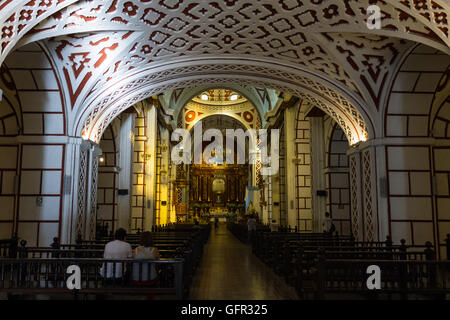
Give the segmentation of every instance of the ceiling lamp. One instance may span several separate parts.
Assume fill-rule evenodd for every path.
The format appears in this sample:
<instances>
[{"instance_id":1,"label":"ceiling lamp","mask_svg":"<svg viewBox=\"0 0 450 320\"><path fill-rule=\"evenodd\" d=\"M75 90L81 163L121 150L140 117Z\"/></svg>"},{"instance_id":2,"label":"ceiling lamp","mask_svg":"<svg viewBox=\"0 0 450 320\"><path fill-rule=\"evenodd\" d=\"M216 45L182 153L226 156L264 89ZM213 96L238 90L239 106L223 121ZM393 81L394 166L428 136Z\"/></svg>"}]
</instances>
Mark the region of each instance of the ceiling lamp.
<instances>
[{"instance_id":1,"label":"ceiling lamp","mask_svg":"<svg viewBox=\"0 0 450 320\"><path fill-rule=\"evenodd\" d=\"M209 100L209 96L207 94L203 94L202 93L201 98L203 101L208 101Z\"/></svg>"},{"instance_id":2,"label":"ceiling lamp","mask_svg":"<svg viewBox=\"0 0 450 320\"><path fill-rule=\"evenodd\" d=\"M236 94L234 94L230 96L230 101L236 101L238 99L238 95Z\"/></svg>"}]
</instances>

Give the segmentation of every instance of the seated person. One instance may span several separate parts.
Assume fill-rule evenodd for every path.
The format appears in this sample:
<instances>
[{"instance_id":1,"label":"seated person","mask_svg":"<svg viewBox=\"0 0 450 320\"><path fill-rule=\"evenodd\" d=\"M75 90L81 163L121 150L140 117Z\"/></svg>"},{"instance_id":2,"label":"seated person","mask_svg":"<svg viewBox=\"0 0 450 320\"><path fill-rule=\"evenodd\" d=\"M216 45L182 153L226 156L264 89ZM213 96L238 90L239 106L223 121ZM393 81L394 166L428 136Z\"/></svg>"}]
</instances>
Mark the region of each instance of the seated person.
<instances>
[{"instance_id":1,"label":"seated person","mask_svg":"<svg viewBox=\"0 0 450 320\"><path fill-rule=\"evenodd\" d=\"M146 286L153 285L156 283L157 273L154 264L148 263L133 263L133 282L135 285ZM135 249L133 257L136 260L156 260L160 258L160 255L157 248L153 247L153 243L152 234L149 232L145 232L141 234L140 242L140 246ZM150 270L148 269L150 264Z\"/></svg>"},{"instance_id":2,"label":"seated person","mask_svg":"<svg viewBox=\"0 0 450 320\"><path fill-rule=\"evenodd\" d=\"M104 252L104 259L114 259L121 260L128 259L132 257L132 249L130 244L125 241L127 234L125 229L121 228L115 232L115 240L112 241L106 244ZM126 271L126 266L122 263L116 263L114 267L114 264L115 263L107 263L105 272L105 265L103 265L99 273L110 282L114 279L114 280L119 281L123 281L125 277ZM114 273L114 269L115 267L115 275Z\"/></svg>"},{"instance_id":3,"label":"seated person","mask_svg":"<svg viewBox=\"0 0 450 320\"><path fill-rule=\"evenodd\" d=\"M194 223L193 229L201 229L203 228L199 225L199 221L196 219L195 218Z\"/></svg>"}]
</instances>

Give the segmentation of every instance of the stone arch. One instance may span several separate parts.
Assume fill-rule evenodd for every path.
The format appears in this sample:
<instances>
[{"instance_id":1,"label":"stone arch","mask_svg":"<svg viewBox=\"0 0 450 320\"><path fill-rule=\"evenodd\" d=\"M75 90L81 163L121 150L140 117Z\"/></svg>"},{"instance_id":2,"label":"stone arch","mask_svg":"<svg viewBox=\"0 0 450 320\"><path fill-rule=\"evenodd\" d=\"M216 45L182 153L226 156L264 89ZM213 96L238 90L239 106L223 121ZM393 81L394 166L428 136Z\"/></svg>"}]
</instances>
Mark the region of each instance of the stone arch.
<instances>
[{"instance_id":1,"label":"stone arch","mask_svg":"<svg viewBox=\"0 0 450 320\"><path fill-rule=\"evenodd\" d=\"M18 192L7 192L7 197L2 197L2 204L5 208L1 215L0 220L5 220L4 225L10 225L13 232L18 232L19 237L25 238L30 246L49 245L53 238L61 235L64 187L64 173L67 141L66 132L66 111L63 92L53 63L43 47L38 44L31 44L16 50L9 55L2 66L2 75L1 88L4 94L0 107L2 112L8 109L6 117L2 118L3 127L8 127L8 132L1 138L10 146L8 152L11 160L16 162L8 168L0 168L6 181L12 186L17 185ZM42 198L42 206L35 206L36 197ZM15 182L9 178L12 173L20 178ZM22 139L19 143L18 136Z\"/></svg>"},{"instance_id":2,"label":"stone arch","mask_svg":"<svg viewBox=\"0 0 450 320\"><path fill-rule=\"evenodd\" d=\"M376 136L369 114L358 99L344 90L339 89L332 83L328 84L333 90L320 83L324 80L310 73L301 76L304 71L297 69L295 74L279 64L275 70L275 65L265 66L260 62L256 65L252 65L247 61L245 65L239 64L239 61L234 60L225 65L202 64L195 66L193 60L187 65L181 62L179 66L174 63L170 64L170 70L160 71L155 73L151 70L144 76L123 79L113 86L103 90L101 94L90 99L86 104L83 111L79 114L74 134L96 141L104 128L116 115L129 106L147 97L169 90L197 85L216 83L216 86L223 86L230 82L265 87L272 87L308 100L329 114L341 125L352 143Z\"/></svg>"},{"instance_id":3,"label":"stone arch","mask_svg":"<svg viewBox=\"0 0 450 320\"><path fill-rule=\"evenodd\" d=\"M190 106L186 105L180 113L177 118L181 117L185 117L184 110L190 107L190 112L194 112L196 114L194 119L191 123L186 123L186 119L184 119L185 127L186 129L191 130L195 126L197 122L214 115L222 115L230 117L238 121L242 126L248 130L251 129L261 129L261 118L255 106L251 103L246 102L238 105L223 106L219 106L216 110L208 110L212 108L210 105L205 107L194 104ZM251 117L252 121L250 122L245 120L244 113L249 113Z\"/></svg>"},{"instance_id":4,"label":"stone arch","mask_svg":"<svg viewBox=\"0 0 450 320\"><path fill-rule=\"evenodd\" d=\"M429 123L433 120L431 116L435 109L434 102L436 95L439 90L439 84L448 71L450 64L450 56L443 54L435 49L422 45L418 45L408 54L404 58L402 63L395 76L390 88L388 97L386 107L383 111L384 120L383 131L385 137L429 137L431 132Z\"/></svg>"},{"instance_id":5,"label":"stone arch","mask_svg":"<svg viewBox=\"0 0 450 320\"><path fill-rule=\"evenodd\" d=\"M170 102L170 106L175 110L174 114L174 118L177 119L179 115L185 107L188 102L192 100L196 96L201 93L212 89L216 89L216 85L207 85L203 86L197 87L182 90L181 95L175 99L174 95L173 93ZM258 112L260 120L264 124L265 120L264 115L268 110L265 100L264 102L259 95L258 97L255 93L251 92L251 88L231 84L227 84L222 88L232 90L240 94L249 100L253 105Z\"/></svg>"},{"instance_id":6,"label":"stone arch","mask_svg":"<svg viewBox=\"0 0 450 320\"><path fill-rule=\"evenodd\" d=\"M450 196L448 189L448 174L450 170L447 166L448 161L442 157L449 157L448 138L439 127L446 122L441 110L447 106L448 92L448 69L450 65L450 57L432 48L422 45L418 45L405 56L390 87L388 100L383 114L384 138L382 144L383 149L377 151L386 154L385 168L381 170L386 172L385 199L386 197L386 217L382 218L387 222L388 234L392 236L393 241L397 243L403 238L410 244L421 246L430 240L442 254L442 250L445 236L450 230L450 225L447 221L448 203Z\"/></svg>"},{"instance_id":7,"label":"stone arch","mask_svg":"<svg viewBox=\"0 0 450 320\"><path fill-rule=\"evenodd\" d=\"M64 136L66 133L67 123L66 110L63 91L53 63L51 59L39 44L30 44L11 53L5 61L2 67L7 69L12 82L9 86L11 90L5 90L7 93L15 95L16 104L20 111L15 113L20 114L21 135L35 136L39 135L48 136Z\"/></svg>"},{"instance_id":8,"label":"stone arch","mask_svg":"<svg viewBox=\"0 0 450 320\"><path fill-rule=\"evenodd\" d=\"M449 127L450 117L450 83L449 79L450 75L450 66L449 68L442 78L438 87L435 95L432 110L431 108L430 123L431 133L434 138L441 139L450 138L450 131Z\"/></svg>"},{"instance_id":9,"label":"stone arch","mask_svg":"<svg viewBox=\"0 0 450 320\"><path fill-rule=\"evenodd\" d=\"M206 116L200 120L207 119L213 117L223 116L223 117L232 119L236 121L241 127L243 129L251 129L241 119L232 115L228 114L215 113ZM188 130L192 133L195 129L194 129L198 122L197 122L191 126ZM193 139L192 138L191 143L192 148L196 147L195 146L195 143L198 142ZM226 145L224 144L223 148L226 148ZM203 140L199 143L203 144ZM246 154L244 149L243 151L245 155ZM254 143L256 146L256 140ZM240 148L239 144L237 147ZM237 154L235 154L236 158ZM225 134L224 137L225 139ZM247 147L247 142L246 145Z\"/></svg>"}]
</instances>

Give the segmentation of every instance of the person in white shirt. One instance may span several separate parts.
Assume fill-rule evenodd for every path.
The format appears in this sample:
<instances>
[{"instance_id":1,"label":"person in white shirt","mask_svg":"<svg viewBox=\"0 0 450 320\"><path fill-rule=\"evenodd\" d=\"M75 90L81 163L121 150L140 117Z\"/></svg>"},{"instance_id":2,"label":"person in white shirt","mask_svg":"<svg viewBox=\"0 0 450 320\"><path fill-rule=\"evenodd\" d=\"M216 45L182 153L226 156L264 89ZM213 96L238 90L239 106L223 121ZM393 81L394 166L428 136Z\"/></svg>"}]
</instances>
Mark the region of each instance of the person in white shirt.
<instances>
[{"instance_id":1,"label":"person in white shirt","mask_svg":"<svg viewBox=\"0 0 450 320\"><path fill-rule=\"evenodd\" d=\"M331 218L329 212L326 212L325 214L325 218L322 224L323 226L323 231L325 234L332 235L333 231L334 232L333 228L334 226Z\"/></svg>"},{"instance_id":2,"label":"person in white shirt","mask_svg":"<svg viewBox=\"0 0 450 320\"><path fill-rule=\"evenodd\" d=\"M132 248L130 244L125 241L127 234L125 229L121 228L115 232L115 240L110 242L106 244L104 252L104 259L113 259L122 260L132 258ZM101 275L108 280L111 280L115 278L115 280L123 280L126 272L126 266L122 263L107 263L106 268L104 263L100 271ZM115 273L113 272L115 267Z\"/></svg>"},{"instance_id":3,"label":"person in white shirt","mask_svg":"<svg viewBox=\"0 0 450 320\"><path fill-rule=\"evenodd\" d=\"M133 258L136 260L158 260L160 257L157 247L153 247L153 243L152 234L149 232L145 232L141 234L140 245L134 250L134 254ZM133 263L133 281L135 285L149 285L153 284L157 277L157 273L154 264L148 263ZM149 264L151 265L149 272Z\"/></svg>"},{"instance_id":4,"label":"person in white shirt","mask_svg":"<svg viewBox=\"0 0 450 320\"><path fill-rule=\"evenodd\" d=\"M257 222L253 215L251 215L247 222L248 230L249 232L256 231L256 228Z\"/></svg>"},{"instance_id":5,"label":"person in white shirt","mask_svg":"<svg viewBox=\"0 0 450 320\"><path fill-rule=\"evenodd\" d=\"M247 242L250 243L252 242L256 229L257 222L253 215L251 215L247 222L248 231L247 236Z\"/></svg>"},{"instance_id":6,"label":"person in white shirt","mask_svg":"<svg viewBox=\"0 0 450 320\"><path fill-rule=\"evenodd\" d=\"M133 270L132 274L133 284L138 287L154 287L156 284L158 275L154 263L148 262L141 262L139 263L133 263ZM155 247L153 247L153 240L151 232L145 232L141 234L140 245L134 250L134 254L133 258L136 260L158 260L160 256L158 249ZM147 300L154 300L154 293L150 292L147 296Z\"/></svg>"}]
</instances>

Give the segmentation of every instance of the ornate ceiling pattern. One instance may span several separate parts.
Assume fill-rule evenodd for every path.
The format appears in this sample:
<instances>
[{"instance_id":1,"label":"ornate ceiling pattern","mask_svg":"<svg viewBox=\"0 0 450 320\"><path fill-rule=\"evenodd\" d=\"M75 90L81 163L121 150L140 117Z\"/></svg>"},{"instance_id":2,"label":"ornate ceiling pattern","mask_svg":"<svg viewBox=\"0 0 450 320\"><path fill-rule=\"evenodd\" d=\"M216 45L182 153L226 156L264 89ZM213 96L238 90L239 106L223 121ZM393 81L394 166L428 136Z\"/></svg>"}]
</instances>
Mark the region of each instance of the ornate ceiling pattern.
<instances>
[{"instance_id":1,"label":"ornate ceiling pattern","mask_svg":"<svg viewBox=\"0 0 450 320\"><path fill-rule=\"evenodd\" d=\"M82 121L86 120L83 131L91 139L97 142L106 122L124 106L155 93L162 93L161 88L178 89L217 80L213 72L224 71L225 64L216 63L225 57L240 58L241 66L228 66L241 85L254 85L258 83L253 75L261 76L260 85L279 90L283 88L296 95L315 102L341 124L350 141L358 141L370 135L370 119L377 111L386 93L386 84L404 54L414 45L413 40L450 53L449 17L450 5L447 0L265 0L256 1L230 0L221 1L156 0L2 0L0 4L0 18L2 25L0 40L1 48L0 63L14 47L41 40L55 61L67 94L67 101ZM376 4L382 9L381 30L370 30L367 26L367 7ZM178 68L172 68L173 61L207 57L214 57L207 65ZM253 65L258 60L263 63L278 62L279 68L257 67ZM188 74L192 75L190 80L175 80ZM290 67L299 71L289 73Z\"/></svg>"},{"instance_id":2,"label":"ornate ceiling pattern","mask_svg":"<svg viewBox=\"0 0 450 320\"><path fill-rule=\"evenodd\" d=\"M58 12L38 25L23 39L23 43L59 35L89 31L132 30L141 34L126 57L118 57L109 70L110 75L114 73L125 73L151 63L185 55L212 54L230 54L255 55L289 61L325 74L329 77L342 83L356 92L363 91L369 83L355 80L347 74L345 66L337 63L334 58L339 49L317 39L319 33L329 31L358 32L365 25L366 9L373 1L343 1L311 0L307 2L288 0L283 0L276 3L267 0L249 4L242 1L226 1L221 4L211 1L196 2L192 1L168 0L161 1L157 4L144 1L109 0L100 4L96 1L81 1L76 4ZM409 38L413 37L442 46L444 40L430 30L425 24L418 21L404 11L408 6L400 10L382 1L375 2L383 8L383 29L376 32L380 34L389 34ZM418 4L411 11L423 11L425 7ZM102 81L107 81L111 76L106 76ZM90 85L101 85L99 82ZM390 65L386 60L386 67ZM445 20L439 22L444 24Z\"/></svg>"},{"instance_id":3,"label":"ornate ceiling pattern","mask_svg":"<svg viewBox=\"0 0 450 320\"><path fill-rule=\"evenodd\" d=\"M118 31L90 34L78 34L60 37L57 39L51 39L45 43L47 47L54 54L55 62L64 80L63 82L69 95L72 109L79 105L80 97L85 97L95 90L95 85L103 78L106 82L110 80L112 75L107 74L108 70L115 72L118 66L113 62L117 58L133 44L137 37L136 33L129 31ZM94 87L91 87L90 82Z\"/></svg>"},{"instance_id":4,"label":"ornate ceiling pattern","mask_svg":"<svg viewBox=\"0 0 450 320\"><path fill-rule=\"evenodd\" d=\"M19 40L37 24L65 7L78 1L79 0L2 0L0 3L1 38L0 36L0 63L2 63L4 59L11 49L16 45Z\"/></svg>"}]
</instances>

